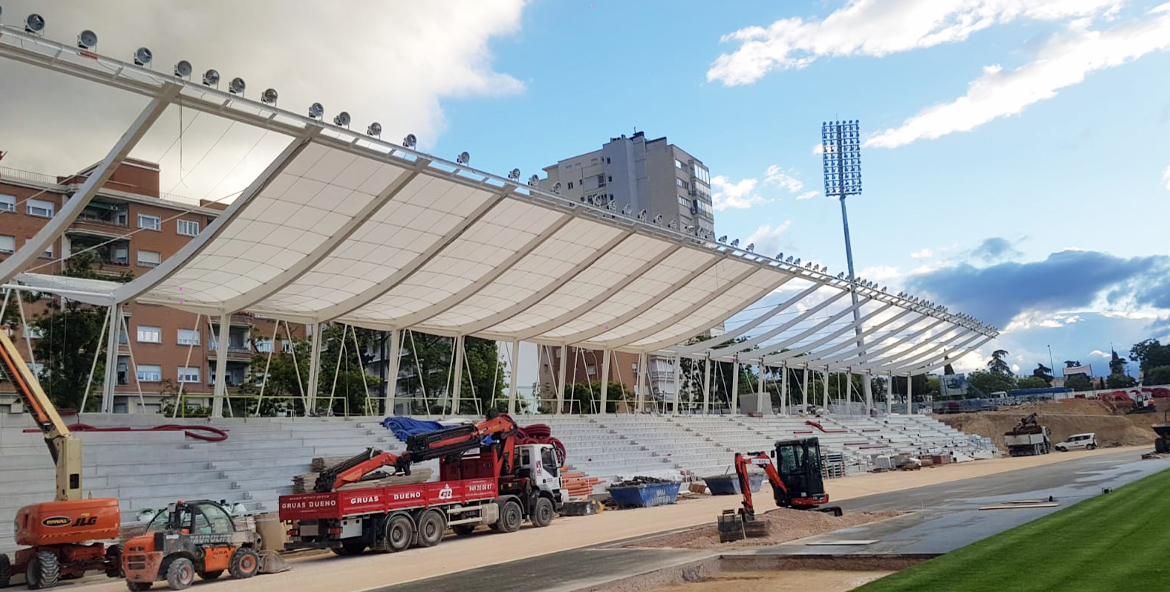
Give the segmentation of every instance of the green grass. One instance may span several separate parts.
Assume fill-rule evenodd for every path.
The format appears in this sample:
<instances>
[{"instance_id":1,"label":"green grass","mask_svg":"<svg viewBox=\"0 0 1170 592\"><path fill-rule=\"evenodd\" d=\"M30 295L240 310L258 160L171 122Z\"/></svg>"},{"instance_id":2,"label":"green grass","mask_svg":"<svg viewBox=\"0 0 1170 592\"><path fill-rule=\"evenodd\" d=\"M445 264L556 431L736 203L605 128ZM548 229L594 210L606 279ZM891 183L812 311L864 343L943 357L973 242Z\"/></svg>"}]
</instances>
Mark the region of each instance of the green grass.
<instances>
[{"instance_id":1,"label":"green grass","mask_svg":"<svg viewBox=\"0 0 1170 592\"><path fill-rule=\"evenodd\" d=\"M1051 591L1068 592L1147 591L1170 590L1170 469L1132 483L1104 495L1099 495L1044 517L858 588L855 592L1000 592Z\"/></svg>"}]
</instances>

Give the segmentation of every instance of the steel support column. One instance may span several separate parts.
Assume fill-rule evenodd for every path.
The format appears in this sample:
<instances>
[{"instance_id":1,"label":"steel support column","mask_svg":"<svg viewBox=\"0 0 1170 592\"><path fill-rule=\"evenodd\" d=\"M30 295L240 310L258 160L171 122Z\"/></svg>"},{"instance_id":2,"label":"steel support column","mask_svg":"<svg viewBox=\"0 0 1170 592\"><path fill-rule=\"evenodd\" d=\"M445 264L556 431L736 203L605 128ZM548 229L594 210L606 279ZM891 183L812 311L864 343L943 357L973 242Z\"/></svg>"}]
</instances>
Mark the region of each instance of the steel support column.
<instances>
[{"instance_id":1,"label":"steel support column","mask_svg":"<svg viewBox=\"0 0 1170 592\"><path fill-rule=\"evenodd\" d=\"M321 335L323 324L317 323L309 325L312 329L313 333L310 341L311 345L309 365L308 385L306 385L307 399L307 403L305 411L305 416L310 416L315 415L319 378L321 345Z\"/></svg>"},{"instance_id":2,"label":"steel support column","mask_svg":"<svg viewBox=\"0 0 1170 592\"><path fill-rule=\"evenodd\" d=\"M888 415L892 414L893 383L893 375L891 372L888 376L886 399L886 414Z\"/></svg>"},{"instance_id":3,"label":"steel support column","mask_svg":"<svg viewBox=\"0 0 1170 592\"><path fill-rule=\"evenodd\" d=\"M781 393L781 415L788 415L788 369L786 364L780 369L782 370Z\"/></svg>"},{"instance_id":4,"label":"steel support column","mask_svg":"<svg viewBox=\"0 0 1170 592\"><path fill-rule=\"evenodd\" d=\"M808 400L809 378L809 370L807 366L803 370L802 398L801 413L807 413L808 409Z\"/></svg>"},{"instance_id":5,"label":"steel support column","mask_svg":"<svg viewBox=\"0 0 1170 592\"><path fill-rule=\"evenodd\" d=\"M567 345L561 345L560 350L558 380L556 396L556 414L561 414L563 409L565 390L567 355Z\"/></svg>"},{"instance_id":6,"label":"steel support column","mask_svg":"<svg viewBox=\"0 0 1170 592\"><path fill-rule=\"evenodd\" d=\"M649 373L647 367L647 357L645 353L640 353L638 359L638 371L636 376L635 395L635 404L634 413L640 413L643 411L646 399L646 390L649 384Z\"/></svg>"},{"instance_id":7,"label":"steel support column","mask_svg":"<svg viewBox=\"0 0 1170 592\"><path fill-rule=\"evenodd\" d=\"M601 373L601 404L599 410L600 415L607 413L608 399L608 385L610 381L610 365L612 353L611 350L604 350Z\"/></svg>"},{"instance_id":8,"label":"steel support column","mask_svg":"<svg viewBox=\"0 0 1170 592\"><path fill-rule=\"evenodd\" d=\"M710 412L710 398L712 385L711 382L711 361L710 352L708 351L705 361L704 374L703 408L703 414L707 416Z\"/></svg>"},{"instance_id":9,"label":"steel support column","mask_svg":"<svg viewBox=\"0 0 1170 592\"><path fill-rule=\"evenodd\" d=\"M516 412L516 406L518 390L518 370L520 341L513 341L511 354L508 401L508 414L513 416Z\"/></svg>"},{"instance_id":10,"label":"steel support column","mask_svg":"<svg viewBox=\"0 0 1170 592\"><path fill-rule=\"evenodd\" d=\"M738 389L740 365L737 356L733 364L733 373L731 389L729 395L731 415L736 415L738 411L739 401Z\"/></svg>"},{"instance_id":11,"label":"steel support column","mask_svg":"<svg viewBox=\"0 0 1170 592\"><path fill-rule=\"evenodd\" d=\"M907 384L907 391L906 395L907 401L907 415L913 415L914 413L913 409L912 390L912 374L907 374L908 381Z\"/></svg>"},{"instance_id":12,"label":"steel support column","mask_svg":"<svg viewBox=\"0 0 1170 592\"><path fill-rule=\"evenodd\" d=\"M672 409L672 414L677 415L679 411L679 405L681 397L681 357L677 355L674 358L674 399Z\"/></svg>"},{"instance_id":13,"label":"steel support column","mask_svg":"<svg viewBox=\"0 0 1170 592\"><path fill-rule=\"evenodd\" d=\"M460 402L464 360L464 336L458 334L454 339L453 347L454 349L454 380L451 393L451 411L450 415L456 415L460 412L459 405Z\"/></svg>"},{"instance_id":14,"label":"steel support column","mask_svg":"<svg viewBox=\"0 0 1170 592\"><path fill-rule=\"evenodd\" d=\"M396 399L396 395L400 366L402 331L399 329L393 329L390 333L391 340L388 357L386 361L387 365L386 411L388 415L396 415L395 407Z\"/></svg>"},{"instance_id":15,"label":"steel support column","mask_svg":"<svg viewBox=\"0 0 1170 592\"><path fill-rule=\"evenodd\" d=\"M759 368L757 402L757 407L756 411L764 415L764 408L766 396L765 380L766 372L766 368L762 357L759 366ZM769 402L769 412L770 410L770 400Z\"/></svg>"},{"instance_id":16,"label":"steel support column","mask_svg":"<svg viewBox=\"0 0 1170 592\"><path fill-rule=\"evenodd\" d=\"M827 366L826 369L823 373L823 396L822 407L827 410L830 410L829 403L829 374Z\"/></svg>"},{"instance_id":17,"label":"steel support column","mask_svg":"<svg viewBox=\"0 0 1170 592\"><path fill-rule=\"evenodd\" d=\"M117 364L121 330L122 306L118 305L111 305L111 313L109 317L109 325L107 329L105 381L103 385L101 412L106 413L113 413L115 388L117 384Z\"/></svg>"},{"instance_id":18,"label":"steel support column","mask_svg":"<svg viewBox=\"0 0 1170 592\"><path fill-rule=\"evenodd\" d=\"M227 394L226 386L227 360L230 330L230 314L220 314L218 335L216 343L216 381L214 387L211 416L215 418L222 417L224 398Z\"/></svg>"}]
</instances>

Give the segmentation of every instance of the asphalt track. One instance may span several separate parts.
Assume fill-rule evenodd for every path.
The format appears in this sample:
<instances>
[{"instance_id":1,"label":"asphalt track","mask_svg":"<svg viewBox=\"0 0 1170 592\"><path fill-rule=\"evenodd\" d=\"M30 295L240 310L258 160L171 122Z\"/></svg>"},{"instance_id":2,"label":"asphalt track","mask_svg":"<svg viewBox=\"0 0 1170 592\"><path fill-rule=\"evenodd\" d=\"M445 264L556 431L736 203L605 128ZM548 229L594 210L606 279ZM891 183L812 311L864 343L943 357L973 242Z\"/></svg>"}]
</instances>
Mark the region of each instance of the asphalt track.
<instances>
[{"instance_id":1,"label":"asphalt track","mask_svg":"<svg viewBox=\"0 0 1170 592\"><path fill-rule=\"evenodd\" d=\"M737 550L735 554L807 555L820 554L845 555L859 553L870 555L941 554L1036 519L1080 501L1170 467L1170 459L1142 460L1130 450L888 493L852 498L839 504L847 511L905 510L911 513L900 517L780 545L747 550ZM479 592L514 590L572 591L717 555L718 551L616 548L622 541L514 561L400 584L370 589L366 592L460 592L473 586ZM1051 495L1060 507L980 511L982 506L1022 499L1047 499ZM877 540L875 544L847 546L805 546L811 542L842 539Z\"/></svg>"}]
</instances>

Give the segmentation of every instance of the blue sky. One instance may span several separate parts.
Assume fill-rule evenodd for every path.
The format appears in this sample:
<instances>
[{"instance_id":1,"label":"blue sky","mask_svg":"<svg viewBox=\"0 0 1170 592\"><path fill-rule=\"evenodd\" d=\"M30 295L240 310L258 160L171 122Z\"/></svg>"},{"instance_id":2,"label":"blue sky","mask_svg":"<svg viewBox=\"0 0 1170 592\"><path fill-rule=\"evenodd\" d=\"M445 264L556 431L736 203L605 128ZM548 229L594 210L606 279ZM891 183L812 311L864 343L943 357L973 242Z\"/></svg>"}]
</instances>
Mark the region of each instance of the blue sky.
<instances>
[{"instance_id":1,"label":"blue sky","mask_svg":"<svg viewBox=\"0 0 1170 592\"><path fill-rule=\"evenodd\" d=\"M834 273L845 270L839 204L822 196L819 124L833 118L861 120L865 193L848 201L856 266L861 276L977 315L1005 330L981 355L1001 346L1026 373L1039 361L1076 359L1103 370L1111 341L1121 350L1146 337L1170 338L1170 261L1164 227L1170 208L1170 5L1140 0L816 0L783 2L455 0L439 3L349 2L342 11L326 0L230 2L225 0L113 0L109 3L4 1L5 23L34 10L45 13L51 38L69 42L81 27L98 31L101 52L125 57L139 45L151 46L160 65L181 59L249 80L249 89L279 88L282 107L324 102L328 115L346 108L358 126L380 120L389 138L416 132L422 148L450 158L466 149L475 167L500 173L519 167L525 177L560 158L595 149L612 136L643 129L650 137L664 136L706 162L715 178L717 233L828 265ZM0 86L0 102L25 116L0 120L4 165L58 174L96 162L142 107L141 99L6 62L0 64L0 76L25 83ZM213 200L243 186L282 147L277 138L186 113L185 158L174 147L178 110L167 113L133 156L162 163L164 190ZM70 142L44 142L56 126ZM977 367L983 360L972 354L958 366Z\"/></svg>"},{"instance_id":2,"label":"blue sky","mask_svg":"<svg viewBox=\"0 0 1170 592\"><path fill-rule=\"evenodd\" d=\"M748 83L732 84L708 75L717 60L742 48L740 41L720 39L742 29L797 18L815 26L847 6L845 2L722 3L717 10L701 2L536 2L525 7L519 31L492 41L493 68L523 81L523 92L503 97L444 101L447 129L434 146L440 155L469 149L476 164L490 169L534 171L563 157L596 148L610 136L644 129L652 138L663 135L696 155L736 190L756 182L739 200L760 202L745 208L726 208L716 214L717 233L764 243L842 271L845 266L838 202L824 198L820 156L814 153L823 119L858 119L869 141L928 109L954 102L990 69L1018 76L987 92L990 110L1036 92L1046 97L972 128L887 148L870 144L863 149L864 194L848 201L856 265L862 277L934 296L1008 329L994 345L1010 350L1023 371L1048 360L1048 344L1057 360L1074 359L1106 369L1101 353L1149 337L1167 338L1166 309L1144 302L1105 302L1099 296L1105 289L1150 281L1144 274L1165 268L1167 248L1163 224L1167 214L1170 116L1170 56L1161 42L1150 49L1128 28L1147 27L1170 36L1155 2L1049 2L1073 15L1039 18L1002 16L1024 2L985 2L987 11L1002 10L997 22L953 42L870 55L838 48L802 67L774 68ZM1084 49L1094 36L1112 33L1119 64L1096 65L1076 83ZM1055 301L1031 296L1052 286L1044 261L1069 249ZM896 12L924 2L854 3L874 18L906 18ZM1101 281L1083 282L1076 277L1150 255ZM972 116L955 113L930 122L925 128L943 132ZM1067 58L1073 71L1030 71L1039 60L1049 63ZM767 181L769 167L803 183L799 189ZM1002 275L1003 264L1037 263L1028 275ZM894 43L877 31L863 31L873 44ZM1007 285L986 286L1002 276Z\"/></svg>"}]
</instances>

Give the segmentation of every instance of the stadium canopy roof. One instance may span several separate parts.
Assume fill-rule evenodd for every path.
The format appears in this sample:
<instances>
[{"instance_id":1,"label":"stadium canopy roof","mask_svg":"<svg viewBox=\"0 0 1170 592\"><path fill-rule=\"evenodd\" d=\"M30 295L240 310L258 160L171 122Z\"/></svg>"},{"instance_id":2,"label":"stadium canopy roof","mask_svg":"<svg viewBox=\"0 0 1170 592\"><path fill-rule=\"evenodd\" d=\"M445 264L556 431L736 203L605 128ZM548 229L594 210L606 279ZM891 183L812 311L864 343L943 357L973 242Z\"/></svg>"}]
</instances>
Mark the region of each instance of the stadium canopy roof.
<instances>
[{"instance_id":1,"label":"stadium canopy roof","mask_svg":"<svg viewBox=\"0 0 1170 592\"><path fill-rule=\"evenodd\" d=\"M111 292L114 302L144 302L212 315L246 311L296 322L336 321L376 329L410 329L424 332L640 352L670 351L682 355L710 354L709 346L676 347L732 317L789 282L824 302L848 290L849 282L809 266L779 261L737 247L630 217L605 205L575 202L521 183L517 174L504 178L228 93L104 57L81 56L76 48L5 29L0 55L153 98L156 112L180 98L185 107L289 135L291 143L205 230L156 268ZM890 323L884 338L904 348L928 337L934 352L949 338L957 347L995 332L976 320L868 285L856 288L869 313L911 311L910 322ZM780 310L800 310L800 314L758 344L787 343L774 352L782 357L790 346L808 353L823 345L817 358L828 367L851 367L877 358L849 348L849 334L840 330L826 339L827 324L807 325L818 306L795 300L739 327L753 327ZM89 181L100 180L103 168L133 147L134 126ZM44 232L69 222L76 204L68 204ZM31 240L14 259L44 251ZM153 123L150 106L135 125ZM19 263L3 262L4 280ZM84 202L85 186L72 201ZM24 274L24 280L50 282Z\"/></svg>"}]
</instances>

